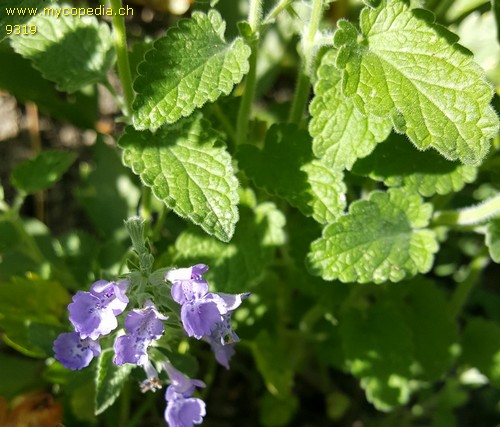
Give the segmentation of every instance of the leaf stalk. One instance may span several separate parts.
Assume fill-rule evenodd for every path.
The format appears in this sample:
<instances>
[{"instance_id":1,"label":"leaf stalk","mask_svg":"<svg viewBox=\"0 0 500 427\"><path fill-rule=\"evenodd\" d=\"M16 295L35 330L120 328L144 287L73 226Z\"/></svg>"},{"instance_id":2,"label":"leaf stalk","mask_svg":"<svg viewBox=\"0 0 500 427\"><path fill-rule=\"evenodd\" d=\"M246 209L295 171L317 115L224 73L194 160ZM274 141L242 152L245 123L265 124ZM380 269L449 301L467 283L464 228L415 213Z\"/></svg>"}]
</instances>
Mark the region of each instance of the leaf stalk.
<instances>
[{"instance_id":1,"label":"leaf stalk","mask_svg":"<svg viewBox=\"0 0 500 427\"><path fill-rule=\"evenodd\" d=\"M127 118L130 117L132 110L132 105L134 98L134 94L128 54L124 16L117 13L114 14L112 19L113 31L113 37L117 58L117 63L118 73L123 89L125 104L123 113ZM113 10L117 10L122 7L122 0L110 0L111 6Z\"/></svg>"},{"instance_id":2,"label":"leaf stalk","mask_svg":"<svg viewBox=\"0 0 500 427\"><path fill-rule=\"evenodd\" d=\"M300 124L309 99L310 89L311 84L310 77L313 71L312 66L316 52L315 49L315 40L319 27L323 12L323 0L313 0L311 16L309 22L304 30L302 41L302 63L300 69L295 92L289 116L289 122L292 123Z\"/></svg>"},{"instance_id":3,"label":"leaf stalk","mask_svg":"<svg viewBox=\"0 0 500 427\"><path fill-rule=\"evenodd\" d=\"M466 226L477 225L484 222L493 217L500 216L500 194L499 194L475 206L453 211L452 210L446 211L436 212L432 224L435 226L439 225L452 226Z\"/></svg>"},{"instance_id":4,"label":"leaf stalk","mask_svg":"<svg viewBox=\"0 0 500 427\"><path fill-rule=\"evenodd\" d=\"M245 87L239 108L236 129L236 141L238 145L245 143L247 139L248 127L252 104L253 104L256 82L257 55L258 49L258 30L262 16L262 0L251 0L248 18L248 22L254 34L254 37L250 43L251 53L249 60L249 71L245 80Z\"/></svg>"}]
</instances>

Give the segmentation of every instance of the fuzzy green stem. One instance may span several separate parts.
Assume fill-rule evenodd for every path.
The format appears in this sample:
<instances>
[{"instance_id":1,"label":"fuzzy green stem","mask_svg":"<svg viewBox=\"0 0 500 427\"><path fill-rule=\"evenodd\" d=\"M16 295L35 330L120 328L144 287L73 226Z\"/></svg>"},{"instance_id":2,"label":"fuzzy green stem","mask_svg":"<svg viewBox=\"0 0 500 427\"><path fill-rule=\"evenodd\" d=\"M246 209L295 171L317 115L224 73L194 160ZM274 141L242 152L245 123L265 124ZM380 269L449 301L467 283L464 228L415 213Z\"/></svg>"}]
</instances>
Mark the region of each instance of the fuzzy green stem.
<instances>
[{"instance_id":1,"label":"fuzzy green stem","mask_svg":"<svg viewBox=\"0 0 500 427\"><path fill-rule=\"evenodd\" d=\"M262 0L250 0L250 5L248 17L248 22L253 32L256 33L258 30L261 21L262 15Z\"/></svg>"},{"instance_id":2,"label":"fuzzy green stem","mask_svg":"<svg viewBox=\"0 0 500 427\"><path fill-rule=\"evenodd\" d=\"M275 6L267 15L263 20L263 25L266 25L272 23L277 16L285 9L290 5L292 4L293 0L280 0Z\"/></svg>"},{"instance_id":3,"label":"fuzzy green stem","mask_svg":"<svg viewBox=\"0 0 500 427\"><path fill-rule=\"evenodd\" d=\"M490 260L488 256L480 255L473 259L469 267L469 270L467 276L456 288L449 303L449 312L452 318L456 320L464 307L473 288L478 281L484 268Z\"/></svg>"},{"instance_id":4,"label":"fuzzy green stem","mask_svg":"<svg viewBox=\"0 0 500 427\"><path fill-rule=\"evenodd\" d=\"M466 208L454 211L445 211L437 212L433 218L432 225L459 226L470 226L479 224L493 217L500 216L500 194L476 206Z\"/></svg>"},{"instance_id":5,"label":"fuzzy green stem","mask_svg":"<svg viewBox=\"0 0 500 427\"><path fill-rule=\"evenodd\" d=\"M118 74L122 85L125 101L125 108L124 115L129 118L132 110L132 105L134 98L134 94L128 54L124 16L117 13L114 14L112 19L113 29L113 37L117 58ZM122 7L122 0L110 0L112 9L115 11Z\"/></svg>"},{"instance_id":6,"label":"fuzzy green stem","mask_svg":"<svg viewBox=\"0 0 500 427\"><path fill-rule=\"evenodd\" d=\"M310 20L305 30L302 42L302 64L300 68L297 84L289 116L289 122L300 124L309 99L310 88L311 84L310 80L310 76L312 72L312 66L315 55L314 41L317 33L322 16L323 10L323 0L313 0L312 11Z\"/></svg>"},{"instance_id":7,"label":"fuzzy green stem","mask_svg":"<svg viewBox=\"0 0 500 427\"><path fill-rule=\"evenodd\" d=\"M256 82L257 55L258 47L258 30L260 23L262 11L262 0L251 0L248 18L248 22L254 34L254 40L252 40L250 44L251 50L251 55L249 59L249 71L246 77L244 91L239 108L236 129L236 141L238 145L246 142L247 138L249 120L254 97Z\"/></svg>"}]
</instances>

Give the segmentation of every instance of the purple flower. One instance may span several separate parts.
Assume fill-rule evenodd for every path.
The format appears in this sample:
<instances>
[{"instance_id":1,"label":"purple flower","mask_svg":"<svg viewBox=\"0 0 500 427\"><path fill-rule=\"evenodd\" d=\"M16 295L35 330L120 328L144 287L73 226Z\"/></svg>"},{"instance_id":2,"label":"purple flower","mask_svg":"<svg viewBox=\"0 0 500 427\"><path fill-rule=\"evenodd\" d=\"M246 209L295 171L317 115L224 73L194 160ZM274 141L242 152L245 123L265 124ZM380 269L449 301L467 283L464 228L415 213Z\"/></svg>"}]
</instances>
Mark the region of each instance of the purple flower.
<instances>
[{"instance_id":1,"label":"purple flower","mask_svg":"<svg viewBox=\"0 0 500 427\"><path fill-rule=\"evenodd\" d=\"M229 362L232 357L235 353L234 347L235 343L224 344L226 345L221 344L219 340L215 339L211 336L209 337L204 337L204 340L210 343L211 348L214 354L216 361L225 368L229 370Z\"/></svg>"},{"instance_id":2,"label":"purple flower","mask_svg":"<svg viewBox=\"0 0 500 427\"><path fill-rule=\"evenodd\" d=\"M250 294L244 294L234 295L208 292L208 285L202 276L209 268L203 264L199 264L188 268L174 269L167 272L165 278L172 283L171 293L173 300L182 305L181 310L181 320L187 335L200 339L205 336L210 336L213 328L219 323L224 321L223 316L229 312L237 308L241 303Z\"/></svg>"},{"instance_id":3,"label":"purple flower","mask_svg":"<svg viewBox=\"0 0 500 427\"><path fill-rule=\"evenodd\" d=\"M145 304L143 309L135 309L129 312L125 320L125 327L127 334L117 338L114 345L115 354L114 363L117 365L122 365L126 363L131 363L144 366L148 361L147 349L153 340L159 339L162 335L164 331L162 320L167 320L168 318L159 313L153 303L148 300Z\"/></svg>"},{"instance_id":4,"label":"purple flower","mask_svg":"<svg viewBox=\"0 0 500 427\"><path fill-rule=\"evenodd\" d=\"M94 283L91 287L89 292L78 291L73 297L73 301L68 307L69 314L69 319L82 339L89 337L93 340L109 333L117 327L117 323L116 316L122 313L128 304L128 299L125 293L129 283L126 279L119 282L108 282L103 279Z\"/></svg>"},{"instance_id":5,"label":"purple flower","mask_svg":"<svg viewBox=\"0 0 500 427\"><path fill-rule=\"evenodd\" d=\"M184 304L185 302L200 298L208 292L208 284L201 275L208 271L208 267L203 264L198 264L188 268L172 269L165 274L165 279L172 283L171 293L174 300L179 304Z\"/></svg>"},{"instance_id":6,"label":"purple flower","mask_svg":"<svg viewBox=\"0 0 500 427\"><path fill-rule=\"evenodd\" d=\"M184 329L188 336L200 339L204 336L210 335L212 329L216 324L222 320L221 311L225 312L224 303L214 294L210 293L206 293L203 297L186 302L182 305L181 312L181 319Z\"/></svg>"},{"instance_id":7,"label":"purple flower","mask_svg":"<svg viewBox=\"0 0 500 427\"><path fill-rule=\"evenodd\" d=\"M194 392L196 387L202 388L207 387L203 381L196 379L192 380L182 373L175 368L170 362L166 362L164 366L171 383L166 391L166 401L176 400L178 398L184 398L191 397Z\"/></svg>"},{"instance_id":8,"label":"purple flower","mask_svg":"<svg viewBox=\"0 0 500 427\"><path fill-rule=\"evenodd\" d=\"M217 361L220 364L227 369L229 369L229 362L231 358L235 353L234 347L235 343L239 342L239 338L231 327L231 311L222 316L223 320L215 325L209 336L202 337L204 340L209 343Z\"/></svg>"},{"instance_id":9,"label":"purple flower","mask_svg":"<svg viewBox=\"0 0 500 427\"><path fill-rule=\"evenodd\" d=\"M169 427L191 427L196 424L200 424L203 422L203 418L206 414L205 402L198 398L182 398L172 401L168 401L164 416Z\"/></svg>"},{"instance_id":10,"label":"purple flower","mask_svg":"<svg viewBox=\"0 0 500 427\"><path fill-rule=\"evenodd\" d=\"M74 332L63 333L58 336L53 345L53 350L55 354L55 358L67 368L74 370L79 370L89 365L92 359L100 354L101 350L99 343L89 338L82 339L78 333Z\"/></svg>"},{"instance_id":11,"label":"purple flower","mask_svg":"<svg viewBox=\"0 0 500 427\"><path fill-rule=\"evenodd\" d=\"M167 401L167 406L165 412L165 419L170 427L191 427L196 424L201 424L206 413L205 404L201 399L192 397L196 387L205 387L205 384L200 380L196 379L192 380L173 367L168 361L165 368L170 379L171 383L166 391L165 397Z\"/></svg>"}]
</instances>

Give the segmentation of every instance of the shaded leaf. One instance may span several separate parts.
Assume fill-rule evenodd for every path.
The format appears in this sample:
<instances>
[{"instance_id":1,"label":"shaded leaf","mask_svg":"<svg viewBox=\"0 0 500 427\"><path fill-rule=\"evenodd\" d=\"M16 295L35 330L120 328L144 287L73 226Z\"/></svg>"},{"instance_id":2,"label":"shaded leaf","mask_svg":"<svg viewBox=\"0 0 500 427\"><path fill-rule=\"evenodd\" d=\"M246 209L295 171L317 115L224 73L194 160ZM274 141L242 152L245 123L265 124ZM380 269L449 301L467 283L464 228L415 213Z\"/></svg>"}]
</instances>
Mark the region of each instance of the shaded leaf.
<instances>
[{"instance_id":1,"label":"shaded leaf","mask_svg":"<svg viewBox=\"0 0 500 427\"><path fill-rule=\"evenodd\" d=\"M256 146L246 145L241 146L238 155L239 165L245 172L258 186L266 189L269 193L283 197L292 205L300 209L304 215L311 216L320 223L328 223L335 219L345 208L345 195L346 189L341 172L331 170L323 162L313 159L311 148L311 140L307 132L300 130L294 125L286 125L273 125L266 134L264 149L260 151Z\"/></svg>"},{"instance_id":2,"label":"shaded leaf","mask_svg":"<svg viewBox=\"0 0 500 427\"><path fill-rule=\"evenodd\" d=\"M42 190L49 188L57 182L73 163L76 159L76 154L72 152L68 152L52 150L44 150L38 154L36 158L19 163L12 173L11 178L12 183L17 189L29 194L35 193Z\"/></svg>"},{"instance_id":3,"label":"shaded leaf","mask_svg":"<svg viewBox=\"0 0 500 427\"><path fill-rule=\"evenodd\" d=\"M191 228L181 233L176 242L176 255L175 260L179 266L186 266L203 262L211 267L206 276L209 282L215 286L219 291L235 293L248 291L257 285L262 279L265 273L265 268L272 258L276 246L283 244L285 240L283 228L285 223L285 216L271 203L264 203L252 209L246 206L240 206L240 213L241 217L234 236L230 243L223 243L196 230Z\"/></svg>"},{"instance_id":4,"label":"shaded leaf","mask_svg":"<svg viewBox=\"0 0 500 427\"><path fill-rule=\"evenodd\" d=\"M430 197L437 193L442 195L461 190L465 184L473 182L477 175L477 167L448 161L434 151L419 151L402 136L393 134L387 141L378 145L371 155L356 162L353 168L354 173L368 176L373 179L383 181L386 186L402 186L411 191L415 191L426 197Z\"/></svg>"},{"instance_id":5,"label":"shaded leaf","mask_svg":"<svg viewBox=\"0 0 500 427\"><path fill-rule=\"evenodd\" d=\"M111 35L109 28L106 24L99 24L95 17L87 16L78 17L61 15L57 17L44 13L31 18L29 23L38 27L35 35L22 35L12 38L12 46L16 52L31 60L35 68L39 70L46 79L56 82L58 89L69 92L74 92L88 85L106 80L106 74L113 64L115 58ZM58 5L57 10L68 5Z\"/></svg>"}]
</instances>

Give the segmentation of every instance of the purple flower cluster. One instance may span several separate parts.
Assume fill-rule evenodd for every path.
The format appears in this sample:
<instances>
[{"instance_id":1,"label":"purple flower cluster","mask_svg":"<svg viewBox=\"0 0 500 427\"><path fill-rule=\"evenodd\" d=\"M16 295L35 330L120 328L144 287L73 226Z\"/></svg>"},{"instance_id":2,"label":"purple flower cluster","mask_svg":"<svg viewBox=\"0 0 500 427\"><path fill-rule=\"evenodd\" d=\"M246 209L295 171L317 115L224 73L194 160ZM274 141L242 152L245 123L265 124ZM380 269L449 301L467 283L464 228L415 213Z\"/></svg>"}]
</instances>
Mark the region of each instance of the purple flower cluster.
<instances>
[{"instance_id":1,"label":"purple flower cluster","mask_svg":"<svg viewBox=\"0 0 500 427\"><path fill-rule=\"evenodd\" d=\"M79 370L89 365L92 359L100 354L101 349L97 340L102 336L108 334L118 326L116 317L124 311L128 303L128 298L125 293L129 285L129 281L111 282L100 280L91 285L90 292L79 291L74 296L68 307L70 322L74 325L75 332L60 334L54 343L53 350L57 359L66 367L73 370Z\"/></svg>"},{"instance_id":2,"label":"purple flower cluster","mask_svg":"<svg viewBox=\"0 0 500 427\"><path fill-rule=\"evenodd\" d=\"M207 265L199 264L188 268L172 269L166 273L165 279L172 283L171 291L172 299L181 305L181 321L184 329L188 336L207 341L210 345L218 363L229 370L229 362L234 353L234 344L240 340L230 325L232 312L248 297L249 293L235 295L209 292L208 284L202 275L208 271ZM129 287L128 280L113 282L101 280L91 285L89 292L77 291L68 307L69 319L74 328L74 332L61 333L55 341L53 347L56 359L69 369L79 370L89 365L93 358L99 356L101 352L100 338L109 334L118 327L117 317L125 311L129 302L126 293ZM153 302L148 300L144 304L142 308L133 308L126 313L124 324L125 333L120 332L114 342L114 364L120 365L129 363L144 367L147 379L140 384L142 392L155 391L162 386L154 365L148 354L148 349L154 341L160 339L164 332L164 321L169 318L159 312ZM167 404L165 411L165 420L170 427L192 427L196 424L201 424L206 413L205 403L201 399L193 397L196 387L206 387L202 381L189 379L166 361L165 368L171 384L166 389L165 397Z\"/></svg>"},{"instance_id":3,"label":"purple flower cluster","mask_svg":"<svg viewBox=\"0 0 500 427\"><path fill-rule=\"evenodd\" d=\"M234 353L234 345L239 339L231 326L231 314L251 293L246 293L234 295L208 292L208 284L202 275L208 271L208 267L203 264L198 264L191 267L169 270L164 277L172 283L171 294L174 301L181 305L181 319L184 329L188 336L209 342L218 362L227 369L229 369L229 361Z\"/></svg>"}]
</instances>

